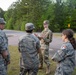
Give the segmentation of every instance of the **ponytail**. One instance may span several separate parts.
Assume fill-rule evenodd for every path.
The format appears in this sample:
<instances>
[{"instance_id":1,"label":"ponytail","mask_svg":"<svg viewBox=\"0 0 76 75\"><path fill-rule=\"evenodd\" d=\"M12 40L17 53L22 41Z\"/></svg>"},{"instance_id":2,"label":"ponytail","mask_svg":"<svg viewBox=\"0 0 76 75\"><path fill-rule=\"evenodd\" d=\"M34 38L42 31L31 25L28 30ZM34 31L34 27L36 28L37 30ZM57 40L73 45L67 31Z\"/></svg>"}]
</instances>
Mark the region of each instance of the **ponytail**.
<instances>
[{"instance_id":1,"label":"ponytail","mask_svg":"<svg viewBox=\"0 0 76 75\"><path fill-rule=\"evenodd\" d=\"M76 48L76 41L74 37L73 38L74 34L74 31L71 29L66 29L65 31L64 29L62 33L67 36L67 37L72 45L75 50Z\"/></svg>"},{"instance_id":2,"label":"ponytail","mask_svg":"<svg viewBox=\"0 0 76 75\"><path fill-rule=\"evenodd\" d=\"M69 38L69 40L75 50L76 48L76 42L75 38L71 37L73 38Z\"/></svg>"}]
</instances>

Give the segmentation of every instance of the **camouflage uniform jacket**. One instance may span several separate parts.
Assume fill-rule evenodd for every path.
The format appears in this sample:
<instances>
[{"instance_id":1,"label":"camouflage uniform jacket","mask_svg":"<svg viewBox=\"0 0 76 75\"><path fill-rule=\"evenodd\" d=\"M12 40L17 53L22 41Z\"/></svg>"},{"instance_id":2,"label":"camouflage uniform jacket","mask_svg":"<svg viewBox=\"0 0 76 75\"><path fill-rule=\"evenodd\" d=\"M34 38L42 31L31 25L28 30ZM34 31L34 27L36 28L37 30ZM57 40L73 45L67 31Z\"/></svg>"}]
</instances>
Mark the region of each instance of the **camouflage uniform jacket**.
<instances>
[{"instance_id":1,"label":"camouflage uniform jacket","mask_svg":"<svg viewBox=\"0 0 76 75\"><path fill-rule=\"evenodd\" d=\"M33 34L31 34L27 33L25 36L21 36L19 40L19 49L21 53L21 55L23 59L24 67L27 69L33 68L37 68L39 64L38 53L39 48L40 50L40 43L38 38Z\"/></svg>"},{"instance_id":2,"label":"camouflage uniform jacket","mask_svg":"<svg viewBox=\"0 0 76 75\"><path fill-rule=\"evenodd\" d=\"M70 42L67 42L63 44L60 51L59 49L54 55L52 58L54 61L58 62L57 68L55 74L56 75L72 75L73 69L74 71L75 63L75 51Z\"/></svg>"},{"instance_id":3,"label":"camouflage uniform jacket","mask_svg":"<svg viewBox=\"0 0 76 75\"><path fill-rule=\"evenodd\" d=\"M49 28L47 29L45 31L45 29L42 31L40 36L44 36L44 38L40 40L41 48L44 49L45 49L46 45L50 45L49 44L52 40L52 32Z\"/></svg>"}]
</instances>

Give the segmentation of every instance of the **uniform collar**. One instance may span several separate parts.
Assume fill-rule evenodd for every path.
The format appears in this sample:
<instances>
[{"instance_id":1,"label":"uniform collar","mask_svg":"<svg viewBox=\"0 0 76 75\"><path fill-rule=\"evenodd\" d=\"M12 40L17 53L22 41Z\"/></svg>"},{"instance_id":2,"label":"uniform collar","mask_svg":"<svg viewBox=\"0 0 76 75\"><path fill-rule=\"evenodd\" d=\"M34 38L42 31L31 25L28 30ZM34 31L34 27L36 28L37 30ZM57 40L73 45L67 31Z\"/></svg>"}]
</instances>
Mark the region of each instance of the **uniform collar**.
<instances>
[{"instance_id":1,"label":"uniform collar","mask_svg":"<svg viewBox=\"0 0 76 75\"><path fill-rule=\"evenodd\" d=\"M33 33L26 33L26 35L31 35Z\"/></svg>"},{"instance_id":2,"label":"uniform collar","mask_svg":"<svg viewBox=\"0 0 76 75\"><path fill-rule=\"evenodd\" d=\"M64 43L64 44L69 43L71 42L69 41L65 42Z\"/></svg>"},{"instance_id":3,"label":"uniform collar","mask_svg":"<svg viewBox=\"0 0 76 75\"><path fill-rule=\"evenodd\" d=\"M44 31L48 31L49 28L45 28L47 29L44 29Z\"/></svg>"}]
</instances>

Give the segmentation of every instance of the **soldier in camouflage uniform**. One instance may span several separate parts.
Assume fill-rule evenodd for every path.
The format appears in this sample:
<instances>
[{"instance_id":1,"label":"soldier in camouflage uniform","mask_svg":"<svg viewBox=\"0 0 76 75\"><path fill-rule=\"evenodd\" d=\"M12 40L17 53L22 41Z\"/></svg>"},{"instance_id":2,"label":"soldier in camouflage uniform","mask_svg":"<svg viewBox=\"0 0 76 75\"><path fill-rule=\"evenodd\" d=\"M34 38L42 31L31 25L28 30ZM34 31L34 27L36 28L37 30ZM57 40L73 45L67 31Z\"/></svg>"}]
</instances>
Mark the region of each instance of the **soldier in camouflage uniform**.
<instances>
[{"instance_id":1,"label":"soldier in camouflage uniform","mask_svg":"<svg viewBox=\"0 0 76 75\"><path fill-rule=\"evenodd\" d=\"M39 67L40 69L43 68L43 60L45 62L46 66L46 74L49 74L50 72L50 67L49 54L49 44L52 40L52 31L48 28L49 24L49 21L47 20L46 19L43 23L44 29L41 33L40 36L35 35L40 39L41 51L43 56L39 55L40 64Z\"/></svg>"},{"instance_id":2,"label":"soldier in camouflage uniform","mask_svg":"<svg viewBox=\"0 0 76 75\"><path fill-rule=\"evenodd\" d=\"M7 75L6 69L7 71L7 66L10 62L9 54L8 47L8 40L5 33L3 31L5 24L6 23L3 18L0 18L0 75Z\"/></svg>"},{"instance_id":3,"label":"soldier in camouflage uniform","mask_svg":"<svg viewBox=\"0 0 76 75\"><path fill-rule=\"evenodd\" d=\"M63 44L61 47L61 49L56 52L52 58L52 60L57 62L58 63L57 68L55 74L56 75L72 75L73 69L74 71L75 63L75 55L76 43L75 39L73 37L73 31L70 29L66 29L68 30L64 30L62 33L62 39L64 43Z\"/></svg>"},{"instance_id":4,"label":"soldier in camouflage uniform","mask_svg":"<svg viewBox=\"0 0 76 75\"><path fill-rule=\"evenodd\" d=\"M37 75L38 69L39 64L38 53L42 53L40 51L40 43L38 38L32 33L34 28L35 28L33 24L34 23L27 23L25 27L26 29L26 35L20 37L19 39L19 43L18 47L19 45L19 50L21 54L22 57L20 58L24 61L21 61L21 65L22 69L21 67L21 71L20 75L26 75L26 74L28 71L28 75ZM22 66L23 66L23 67L22 68Z\"/></svg>"}]
</instances>

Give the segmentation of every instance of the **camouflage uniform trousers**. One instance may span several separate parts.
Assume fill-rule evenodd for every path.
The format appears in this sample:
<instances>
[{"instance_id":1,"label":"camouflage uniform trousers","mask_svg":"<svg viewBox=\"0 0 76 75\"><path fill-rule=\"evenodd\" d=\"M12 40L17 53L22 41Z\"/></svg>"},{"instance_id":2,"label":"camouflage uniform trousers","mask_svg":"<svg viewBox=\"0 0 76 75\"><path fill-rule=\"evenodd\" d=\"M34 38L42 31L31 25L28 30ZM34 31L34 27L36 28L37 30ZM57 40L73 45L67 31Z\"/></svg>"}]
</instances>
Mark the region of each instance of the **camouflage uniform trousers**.
<instances>
[{"instance_id":1,"label":"camouflage uniform trousers","mask_svg":"<svg viewBox=\"0 0 76 75\"><path fill-rule=\"evenodd\" d=\"M26 75L28 72L28 75L37 75L38 71L38 68L26 69L21 68L21 72L20 75Z\"/></svg>"},{"instance_id":2,"label":"camouflage uniform trousers","mask_svg":"<svg viewBox=\"0 0 76 75\"><path fill-rule=\"evenodd\" d=\"M49 47L50 46L46 45L46 49L41 49L42 55L39 54L39 56L40 64L43 65L43 60L48 68L49 65L50 67L49 55Z\"/></svg>"},{"instance_id":3,"label":"camouflage uniform trousers","mask_svg":"<svg viewBox=\"0 0 76 75\"><path fill-rule=\"evenodd\" d=\"M21 55L20 60L20 75L26 75L28 72L28 75L37 75L38 71L38 66L37 68L25 69L22 57Z\"/></svg>"},{"instance_id":4,"label":"camouflage uniform trousers","mask_svg":"<svg viewBox=\"0 0 76 75\"><path fill-rule=\"evenodd\" d=\"M5 64L1 64L0 67L0 75L7 75L5 66L3 65Z\"/></svg>"}]
</instances>

